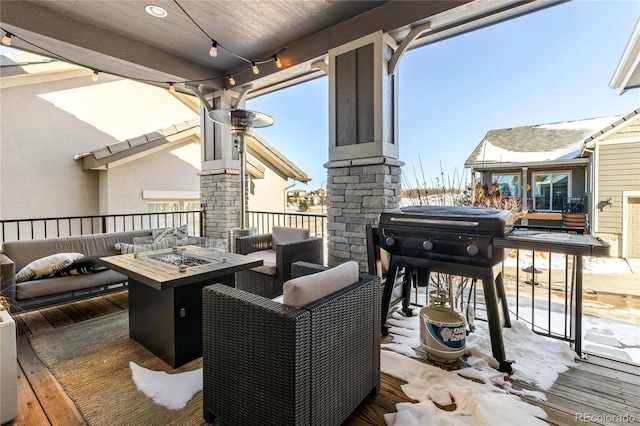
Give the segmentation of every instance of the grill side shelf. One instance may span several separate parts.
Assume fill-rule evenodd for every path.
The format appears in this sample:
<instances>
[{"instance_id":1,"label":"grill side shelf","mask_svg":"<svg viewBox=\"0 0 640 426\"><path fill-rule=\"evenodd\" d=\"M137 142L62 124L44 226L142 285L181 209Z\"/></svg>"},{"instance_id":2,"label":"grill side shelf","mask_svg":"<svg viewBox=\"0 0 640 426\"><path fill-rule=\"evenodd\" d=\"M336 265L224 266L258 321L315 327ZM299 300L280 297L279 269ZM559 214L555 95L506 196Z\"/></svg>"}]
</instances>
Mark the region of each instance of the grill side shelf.
<instances>
[{"instance_id":1,"label":"grill side shelf","mask_svg":"<svg viewBox=\"0 0 640 426\"><path fill-rule=\"evenodd\" d=\"M610 245L601 239L588 235L549 232L527 231L514 230L508 236L494 238L493 243L495 247L504 248L511 248L558 253L573 255L583 255L601 257L605 257L610 255Z\"/></svg>"}]
</instances>

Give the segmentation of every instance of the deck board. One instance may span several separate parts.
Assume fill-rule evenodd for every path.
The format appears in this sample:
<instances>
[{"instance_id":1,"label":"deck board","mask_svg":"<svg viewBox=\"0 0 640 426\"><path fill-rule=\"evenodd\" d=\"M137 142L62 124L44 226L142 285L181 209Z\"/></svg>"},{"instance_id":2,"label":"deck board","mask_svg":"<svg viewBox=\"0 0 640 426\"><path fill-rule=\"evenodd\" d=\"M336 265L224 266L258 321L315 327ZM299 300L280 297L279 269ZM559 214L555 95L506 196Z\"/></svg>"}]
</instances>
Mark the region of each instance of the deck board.
<instances>
[{"instance_id":1,"label":"deck board","mask_svg":"<svg viewBox=\"0 0 640 426\"><path fill-rule=\"evenodd\" d=\"M84 420L71 400L31 348L28 336L127 309L128 303L127 290L81 301L15 315L18 332L19 416L8 425L19 426L58 424L70 425L84 424ZM531 398L524 398L530 403L541 407L548 415L546 422L552 425L565 426L577 424L576 414L583 413L598 415L603 413L614 414L628 413L640 420L640 366L611 360L598 356L589 356L588 360L579 360L579 366L562 373L552 388L543 392L547 396L547 401L538 401ZM385 426L384 414L396 412L396 403L412 401L401 390L404 381L382 373L380 393L367 397L343 424L349 426ZM532 386L516 382L515 385L526 389L539 390ZM579 424L610 424L605 421L598 423L580 420Z\"/></svg>"},{"instance_id":2,"label":"deck board","mask_svg":"<svg viewBox=\"0 0 640 426\"><path fill-rule=\"evenodd\" d=\"M32 389L35 396L49 421L52 425L81 425L86 424L83 418L74 404L58 382L40 360L32 349L28 339L29 335L29 328L19 317L15 324L21 323L18 329L16 344L19 364ZM27 321L33 326L37 324L39 329L49 330L44 325L43 321L44 317L38 312L31 312L23 315L28 317ZM26 420L22 422L21 418L31 418L30 408L26 413L20 413L14 424L30 425Z\"/></svg>"},{"instance_id":3,"label":"deck board","mask_svg":"<svg viewBox=\"0 0 640 426\"><path fill-rule=\"evenodd\" d=\"M570 389L576 389L587 390L594 395L598 395L602 398L609 399L613 398L622 403L627 404L634 409L640 409L640 388L636 385L620 382L609 381L604 378L600 381L588 381L582 376L576 377L569 375L561 375L555 383L559 386L563 386Z\"/></svg>"},{"instance_id":4,"label":"deck board","mask_svg":"<svg viewBox=\"0 0 640 426\"><path fill-rule=\"evenodd\" d=\"M73 324L74 322L61 310L57 307L51 307L38 311L56 328L57 328Z\"/></svg>"},{"instance_id":5,"label":"deck board","mask_svg":"<svg viewBox=\"0 0 640 426\"><path fill-rule=\"evenodd\" d=\"M35 394L20 365L18 363L18 380L17 384L18 396L18 411L19 415L14 424L37 425L50 425L47 415L40 404Z\"/></svg>"}]
</instances>

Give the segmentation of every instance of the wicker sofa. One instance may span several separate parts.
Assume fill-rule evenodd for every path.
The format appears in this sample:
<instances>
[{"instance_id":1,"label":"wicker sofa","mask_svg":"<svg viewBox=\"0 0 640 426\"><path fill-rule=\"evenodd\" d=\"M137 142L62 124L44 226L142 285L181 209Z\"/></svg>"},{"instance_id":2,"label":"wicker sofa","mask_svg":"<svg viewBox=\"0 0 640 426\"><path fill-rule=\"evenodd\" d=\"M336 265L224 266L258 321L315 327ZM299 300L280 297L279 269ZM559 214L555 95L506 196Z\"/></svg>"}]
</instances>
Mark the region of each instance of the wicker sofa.
<instances>
[{"instance_id":1,"label":"wicker sofa","mask_svg":"<svg viewBox=\"0 0 640 426\"><path fill-rule=\"evenodd\" d=\"M382 286L379 277L361 274L358 281L317 300L298 308L220 284L205 287L203 291L203 413L206 421L211 422L218 417L227 425L311 425L340 425L367 396L378 392L380 385L380 334L379 329ZM327 268L304 262L297 262L292 265L292 276L297 277L312 273L319 273Z\"/></svg>"},{"instance_id":2,"label":"wicker sofa","mask_svg":"<svg viewBox=\"0 0 640 426\"><path fill-rule=\"evenodd\" d=\"M236 274L236 287L242 290L269 298L273 298L282 294L283 283L289 280L291 276L291 265L297 261L304 261L317 264L323 264L323 239L319 237L310 237L310 230L301 228L274 226L271 233L240 237L236 237L235 248L236 253L258 258L264 261L262 266L245 271L241 271Z\"/></svg>"},{"instance_id":3,"label":"wicker sofa","mask_svg":"<svg viewBox=\"0 0 640 426\"><path fill-rule=\"evenodd\" d=\"M53 254L74 252L83 254L88 257L97 257L121 254L114 246L118 243L133 243L133 237L152 236L152 230L140 230L113 233L91 234L79 236L5 242L2 247L4 252L0 256L0 292L10 303L12 312L30 310L104 294L109 292L122 290L127 280L126 276L111 270L90 274L62 276L32 280L16 283L16 274L31 262Z\"/></svg>"}]
</instances>

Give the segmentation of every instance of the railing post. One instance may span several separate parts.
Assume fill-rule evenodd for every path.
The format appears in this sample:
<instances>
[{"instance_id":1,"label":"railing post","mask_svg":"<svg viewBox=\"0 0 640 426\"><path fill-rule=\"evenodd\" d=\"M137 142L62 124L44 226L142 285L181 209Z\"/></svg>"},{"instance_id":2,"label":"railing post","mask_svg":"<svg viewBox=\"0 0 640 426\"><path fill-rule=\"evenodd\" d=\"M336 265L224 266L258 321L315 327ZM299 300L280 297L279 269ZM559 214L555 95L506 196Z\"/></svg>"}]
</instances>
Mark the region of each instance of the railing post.
<instances>
[{"instance_id":1,"label":"railing post","mask_svg":"<svg viewBox=\"0 0 640 426\"><path fill-rule=\"evenodd\" d=\"M575 312L576 312L574 320L575 333L574 342L574 349L578 356L582 357L581 349L582 335L582 277L582 255L576 255L575 260L576 281L575 298L576 301L575 306Z\"/></svg>"}]
</instances>

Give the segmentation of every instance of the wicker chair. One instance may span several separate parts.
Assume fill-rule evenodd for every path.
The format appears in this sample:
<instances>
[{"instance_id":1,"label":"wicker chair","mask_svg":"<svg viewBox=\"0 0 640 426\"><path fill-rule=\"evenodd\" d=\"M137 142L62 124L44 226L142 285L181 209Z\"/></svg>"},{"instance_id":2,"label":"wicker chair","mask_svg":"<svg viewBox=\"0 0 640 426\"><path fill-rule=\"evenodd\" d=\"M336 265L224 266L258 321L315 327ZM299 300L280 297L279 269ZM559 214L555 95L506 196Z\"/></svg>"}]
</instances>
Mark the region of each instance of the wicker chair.
<instances>
[{"instance_id":1,"label":"wicker chair","mask_svg":"<svg viewBox=\"0 0 640 426\"><path fill-rule=\"evenodd\" d=\"M323 241L321 237L311 237L308 229L289 227L277 227L272 227L272 233L268 234L255 235L236 238L235 249L236 253L257 257L263 260L263 266L236 273L236 288L255 294L269 298L273 298L282 294L282 284L291 278L291 264L297 261L304 261L317 264L323 264Z\"/></svg>"},{"instance_id":2,"label":"wicker chair","mask_svg":"<svg viewBox=\"0 0 640 426\"><path fill-rule=\"evenodd\" d=\"M380 334L379 329L382 286L379 277L361 274L359 281L300 308L284 305L275 301L220 284L204 287L203 294L203 412L206 422L212 422L218 417L225 425L340 425L369 394L377 394L380 386ZM323 270L325 267L297 261L292 268L293 277Z\"/></svg>"}]
</instances>

